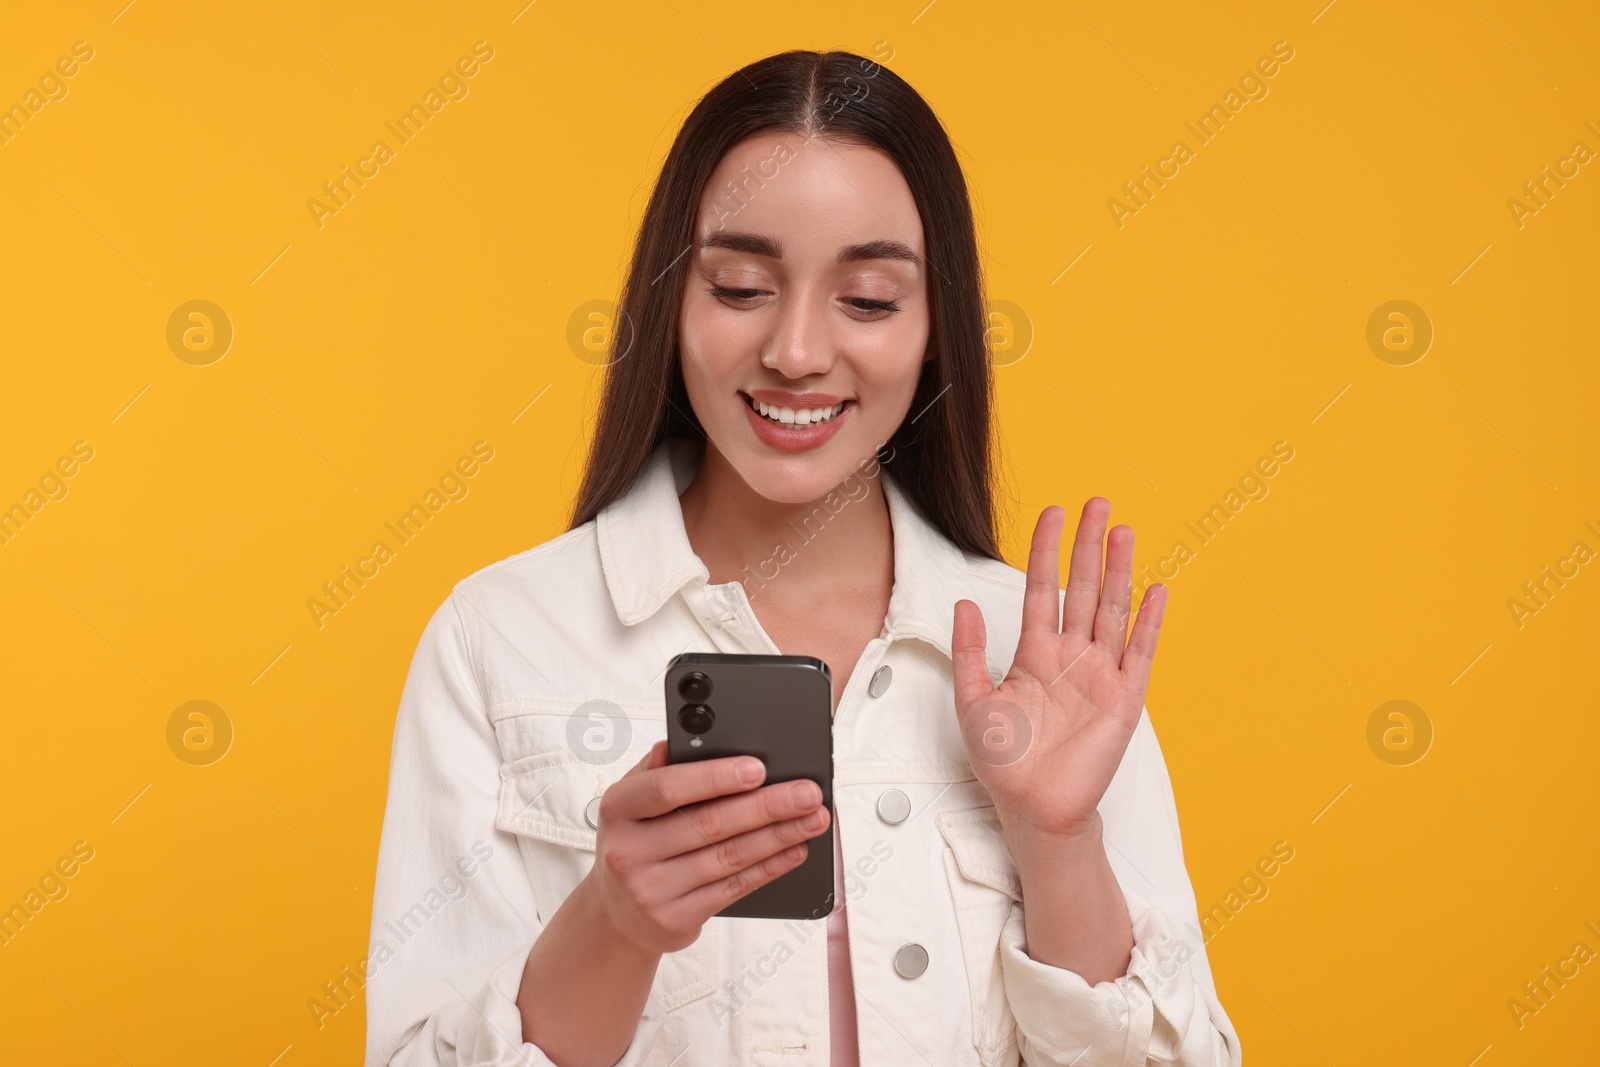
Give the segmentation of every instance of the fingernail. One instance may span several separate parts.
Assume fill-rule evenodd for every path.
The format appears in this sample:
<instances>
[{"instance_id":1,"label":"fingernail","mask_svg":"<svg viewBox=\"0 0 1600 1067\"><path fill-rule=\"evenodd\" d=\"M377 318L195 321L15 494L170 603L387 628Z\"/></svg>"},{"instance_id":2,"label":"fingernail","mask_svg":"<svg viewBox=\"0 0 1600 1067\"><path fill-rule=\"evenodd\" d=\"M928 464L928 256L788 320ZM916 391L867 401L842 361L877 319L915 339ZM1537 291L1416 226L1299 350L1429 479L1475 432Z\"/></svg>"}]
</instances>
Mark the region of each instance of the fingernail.
<instances>
[{"instance_id":1,"label":"fingernail","mask_svg":"<svg viewBox=\"0 0 1600 1067\"><path fill-rule=\"evenodd\" d=\"M737 769L737 775L739 780L747 784L753 784L761 779L763 772L762 764L754 758L749 758L740 760Z\"/></svg>"}]
</instances>

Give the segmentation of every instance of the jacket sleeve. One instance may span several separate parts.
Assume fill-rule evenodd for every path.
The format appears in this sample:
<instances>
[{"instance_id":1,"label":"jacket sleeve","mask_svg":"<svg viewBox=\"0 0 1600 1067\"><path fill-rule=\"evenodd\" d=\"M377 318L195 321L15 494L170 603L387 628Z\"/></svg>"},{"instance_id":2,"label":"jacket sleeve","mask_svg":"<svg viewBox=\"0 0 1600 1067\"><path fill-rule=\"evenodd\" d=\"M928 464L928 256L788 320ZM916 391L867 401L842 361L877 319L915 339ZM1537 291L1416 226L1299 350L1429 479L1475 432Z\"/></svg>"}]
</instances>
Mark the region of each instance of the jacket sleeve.
<instances>
[{"instance_id":1,"label":"jacket sleeve","mask_svg":"<svg viewBox=\"0 0 1600 1067\"><path fill-rule=\"evenodd\" d=\"M1034 961L1026 951L1023 903L1014 903L998 945L1006 994L1017 1023L1019 1052L1031 1067L1155 1067L1240 1067L1240 1041L1217 997L1204 946L1194 895L1184 864L1174 796L1162 753L1145 709L1101 806L1107 856L1127 901L1135 941L1126 975L1091 986L1076 972Z\"/></svg>"},{"instance_id":2,"label":"jacket sleeve","mask_svg":"<svg viewBox=\"0 0 1600 1067\"><path fill-rule=\"evenodd\" d=\"M495 826L502 759L474 664L469 618L475 610L467 593L458 586L426 624L404 685L393 740L389 788L378 855L371 939L366 965L368 1021L365 1066L375 1067L556 1067L535 1044L521 1040L522 1022L516 1000L526 959L542 927L516 838ZM652 994L633 1041L617 1067L638 1067L663 1017Z\"/></svg>"}]
</instances>

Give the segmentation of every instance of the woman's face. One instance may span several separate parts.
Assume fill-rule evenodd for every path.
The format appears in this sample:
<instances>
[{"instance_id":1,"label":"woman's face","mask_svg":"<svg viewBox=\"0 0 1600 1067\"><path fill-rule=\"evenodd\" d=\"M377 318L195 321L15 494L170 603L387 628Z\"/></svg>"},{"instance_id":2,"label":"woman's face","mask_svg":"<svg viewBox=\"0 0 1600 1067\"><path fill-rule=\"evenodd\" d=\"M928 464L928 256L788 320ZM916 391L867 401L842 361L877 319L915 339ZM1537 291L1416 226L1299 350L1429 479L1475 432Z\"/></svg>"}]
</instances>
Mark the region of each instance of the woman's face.
<instances>
[{"instance_id":1,"label":"woman's face","mask_svg":"<svg viewBox=\"0 0 1600 1067\"><path fill-rule=\"evenodd\" d=\"M701 200L680 317L682 369L688 397L714 448L763 498L800 504L822 497L874 454L906 419L923 363L930 355L922 223L908 185L892 158L876 147L803 139L795 133L773 132L753 136L731 149L718 165Z\"/></svg>"}]
</instances>

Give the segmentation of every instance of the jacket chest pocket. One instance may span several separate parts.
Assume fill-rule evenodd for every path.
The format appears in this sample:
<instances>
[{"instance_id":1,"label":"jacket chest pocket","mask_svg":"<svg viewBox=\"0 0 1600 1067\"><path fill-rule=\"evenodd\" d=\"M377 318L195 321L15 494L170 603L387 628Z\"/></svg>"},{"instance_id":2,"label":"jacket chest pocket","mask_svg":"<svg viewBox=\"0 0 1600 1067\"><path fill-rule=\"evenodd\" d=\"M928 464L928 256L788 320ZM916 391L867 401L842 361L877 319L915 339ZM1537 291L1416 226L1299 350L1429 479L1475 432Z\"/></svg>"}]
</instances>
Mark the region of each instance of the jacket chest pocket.
<instances>
[{"instance_id":1,"label":"jacket chest pocket","mask_svg":"<svg viewBox=\"0 0 1600 1067\"><path fill-rule=\"evenodd\" d=\"M1017 1064L1016 1024L1005 995L999 953L1002 931L1022 898L1020 880L993 805L966 810L941 812L935 820L948 847L943 858L955 909L972 1006L973 1041L983 1067Z\"/></svg>"},{"instance_id":2,"label":"jacket chest pocket","mask_svg":"<svg viewBox=\"0 0 1600 1067\"><path fill-rule=\"evenodd\" d=\"M593 763L567 751L544 752L502 764L496 827L518 837L541 921L545 923L596 863L598 798L648 752L648 746L630 750L608 763ZM662 956L652 988L664 1011L670 1011L714 992L720 975L720 925L714 918L706 923L694 945Z\"/></svg>"}]
</instances>

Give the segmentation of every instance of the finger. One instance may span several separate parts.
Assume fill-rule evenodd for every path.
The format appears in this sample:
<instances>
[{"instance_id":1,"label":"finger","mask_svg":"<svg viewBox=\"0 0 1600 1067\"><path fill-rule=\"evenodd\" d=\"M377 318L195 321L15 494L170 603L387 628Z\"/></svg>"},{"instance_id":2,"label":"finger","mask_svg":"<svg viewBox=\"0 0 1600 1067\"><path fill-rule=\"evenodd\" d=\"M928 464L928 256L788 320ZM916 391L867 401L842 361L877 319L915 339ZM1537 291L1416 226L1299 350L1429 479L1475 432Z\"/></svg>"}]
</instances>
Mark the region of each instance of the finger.
<instances>
[{"instance_id":1,"label":"finger","mask_svg":"<svg viewBox=\"0 0 1600 1067\"><path fill-rule=\"evenodd\" d=\"M994 688L989 672L986 654L986 628L981 609L971 599L956 602L952 641L952 656L954 693L958 706L968 706L988 695Z\"/></svg>"},{"instance_id":2,"label":"finger","mask_svg":"<svg viewBox=\"0 0 1600 1067\"><path fill-rule=\"evenodd\" d=\"M1065 509L1052 505L1042 510L1033 534L1027 566L1021 625L1023 632L1034 630L1047 632L1052 637L1060 633L1060 609L1061 603L1059 557L1059 543L1065 520Z\"/></svg>"},{"instance_id":3,"label":"finger","mask_svg":"<svg viewBox=\"0 0 1600 1067\"><path fill-rule=\"evenodd\" d=\"M713 916L730 904L800 865L808 854L809 844L802 842L766 857L750 866L697 889L681 898L681 906L695 916Z\"/></svg>"},{"instance_id":4,"label":"finger","mask_svg":"<svg viewBox=\"0 0 1600 1067\"><path fill-rule=\"evenodd\" d=\"M1164 617L1168 594L1167 588L1158 582L1147 588L1142 598L1137 619L1122 662L1122 669L1134 684L1142 702L1142 696L1148 685L1161 624Z\"/></svg>"},{"instance_id":5,"label":"finger","mask_svg":"<svg viewBox=\"0 0 1600 1067\"><path fill-rule=\"evenodd\" d=\"M1086 501L1081 515L1072 549L1064 605L1062 633L1076 635L1086 642L1093 640L1093 625L1100 598L1102 562L1102 545L1111 505L1104 497L1095 496Z\"/></svg>"},{"instance_id":6,"label":"finger","mask_svg":"<svg viewBox=\"0 0 1600 1067\"><path fill-rule=\"evenodd\" d=\"M808 778L766 785L747 793L717 798L685 806L647 822L651 854L666 858L682 855L763 827L809 814L821 805L822 792L817 783Z\"/></svg>"},{"instance_id":7,"label":"finger","mask_svg":"<svg viewBox=\"0 0 1600 1067\"><path fill-rule=\"evenodd\" d=\"M1131 603L1131 577L1135 537L1131 526L1119 525L1111 530L1107 537L1106 563L1099 604L1094 623L1094 637L1111 655L1114 662L1120 665L1128 637L1128 628Z\"/></svg>"},{"instance_id":8,"label":"finger","mask_svg":"<svg viewBox=\"0 0 1600 1067\"><path fill-rule=\"evenodd\" d=\"M714 887L721 881L748 870L768 858L794 845L811 840L825 833L830 825L830 813L826 807L818 807L808 815L779 822L705 846L665 861L661 875L661 887L668 896L687 896L706 886Z\"/></svg>"},{"instance_id":9,"label":"finger","mask_svg":"<svg viewBox=\"0 0 1600 1067\"><path fill-rule=\"evenodd\" d=\"M695 761L646 769L635 775L623 777L606 790L602 802L608 817L638 820L655 817L682 807L718 796L747 791L760 785L765 775L765 767L761 760L750 756L737 756ZM747 762L753 763L761 774L754 782L747 782L738 777L737 770Z\"/></svg>"}]
</instances>

